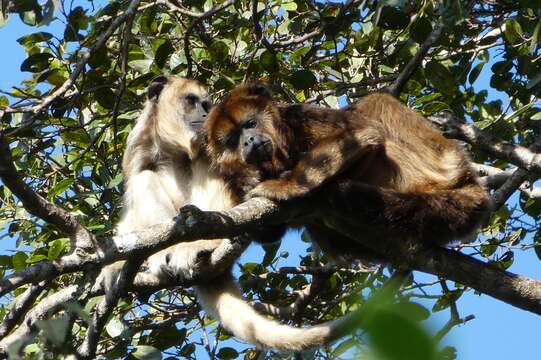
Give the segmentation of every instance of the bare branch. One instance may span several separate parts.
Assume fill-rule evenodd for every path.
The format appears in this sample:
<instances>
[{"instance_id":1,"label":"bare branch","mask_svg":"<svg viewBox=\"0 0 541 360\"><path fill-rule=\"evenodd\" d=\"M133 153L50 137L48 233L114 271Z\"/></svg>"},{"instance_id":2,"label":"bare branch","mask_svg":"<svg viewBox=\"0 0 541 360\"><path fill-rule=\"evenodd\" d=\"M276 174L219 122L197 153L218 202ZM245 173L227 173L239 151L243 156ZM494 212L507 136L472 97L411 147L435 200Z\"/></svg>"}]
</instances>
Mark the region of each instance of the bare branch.
<instances>
[{"instance_id":1,"label":"bare branch","mask_svg":"<svg viewBox=\"0 0 541 360\"><path fill-rule=\"evenodd\" d=\"M103 300L95 308L92 318L85 335L79 354L82 359L93 359L95 356L101 333L109 318L117 304L120 297L124 295L129 288L135 277L137 270L143 261L143 259L131 259L125 262L119 274L117 281L107 293Z\"/></svg>"},{"instance_id":2,"label":"bare branch","mask_svg":"<svg viewBox=\"0 0 541 360\"><path fill-rule=\"evenodd\" d=\"M33 332L36 321L43 319L62 309L66 303L78 297L83 291L83 287L76 285L72 285L55 293L42 300L31 310L28 313L19 327L11 334L0 341L0 353L5 353L8 347L16 341L25 339Z\"/></svg>"},{"instance_id":3,"label":"bare branch","mask_svg":"<svg viewBox=\"0 0 541 360\"><path fill-rule=\"evenodd\" d=\"M494 208L497 209L501 207L515 191L519 188L522 183L528 179L529 175L528 171L521 169L517 169L505 182L498 190L496 190L493 196L494 204Z\"/></svg>"},{"instance_id":4,"label":"bare branch","mask_svg":"<svg viewBox=\"0 0 541 360\"><path fill-rule=\"evenodd\" d=\"M396 97L399 96L407 82L418 68L424 58L435 42L440 36L443 29L443 24L440 23L434 28L427 38L420 47L416 54L409 61L393 84L388 89L389 92Z\"/></svg>"},{"instance_id":5,"label":"bare branch","mask_svg":"<svg viewBox=\"0 0 541 360\"><path fill-rule=\"evenodd\" d=\"M436 124L444 130L446 136L464 141L485 152L499 159L505 160L515 165L536 173L541 175L541 155L523 146L517 145L501 140L471 124L467 124L461 121L451 114L447 114L444 116L435 116L429 117L429 120Z\"/></svg>"},{"instance_id":6,"label":"bare branch","mask_svg":"<svg viewBox=\"0 0 541 360\"><path fill-rule=\"evenodd\" d=\"M14 301L9 312L0 324L0 339L4 338L18 323L22 316L24 316L26 313L32 306L34 302L41 293L46 286L48 282L40 282L42 283L30 285L27 290Z\"/></svg>"}]
</instances>

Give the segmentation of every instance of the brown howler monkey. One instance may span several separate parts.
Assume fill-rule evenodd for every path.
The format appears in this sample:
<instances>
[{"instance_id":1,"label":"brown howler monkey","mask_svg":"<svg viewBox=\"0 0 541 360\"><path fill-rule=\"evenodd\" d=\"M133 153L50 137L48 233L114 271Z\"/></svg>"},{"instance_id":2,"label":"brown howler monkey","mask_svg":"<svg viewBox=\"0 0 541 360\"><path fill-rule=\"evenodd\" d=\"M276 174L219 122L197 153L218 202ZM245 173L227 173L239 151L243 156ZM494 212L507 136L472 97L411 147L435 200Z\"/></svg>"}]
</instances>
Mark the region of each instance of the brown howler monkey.
<instances>
[{"instance_id":1,"label":"brown howler monkey","mask_svg":"<svg viewBox=\"0 0 541 360\"><path fill-rule=\"evenodd\" d=\"M479 184L466 156L453 140L446 139L421 116L387 94L373 94L365 97L359 103L337 110L303 104L289 105L276 103L268 90L262 84L246 84L233 89L227 97L212 110L206 123L208 153L214 166L238 197L265 197L275 200L285 200L309 195L331 203L338 213L347 213L349 218L357 219L368 229L377 229L379 239L384 238L404 239L418 243L441 245L469 235L476 230L490 207L489 195ZM335 255L351 247L353 241L341 236L321 240L321 247ZM318 230L306 223L307 227L318 243ZM317 226L321 227L324 221L319 221Z\"/></svg>"}]
</instances>

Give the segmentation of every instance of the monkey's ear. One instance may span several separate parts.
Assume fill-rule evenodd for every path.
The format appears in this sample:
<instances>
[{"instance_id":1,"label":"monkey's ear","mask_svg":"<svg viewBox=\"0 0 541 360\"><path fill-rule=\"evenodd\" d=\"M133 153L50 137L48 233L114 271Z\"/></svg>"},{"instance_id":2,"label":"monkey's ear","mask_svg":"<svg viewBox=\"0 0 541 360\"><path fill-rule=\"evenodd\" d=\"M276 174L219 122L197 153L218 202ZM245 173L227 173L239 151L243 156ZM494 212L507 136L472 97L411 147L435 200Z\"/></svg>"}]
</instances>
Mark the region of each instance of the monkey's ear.
<instances>
[{"instance_id":1,"label":"monkey's ear","mask_svg":"<svg viewBox=\"0 0 541 360\"><path fill-rule=\"evenodd\" d=\"M167 82L167 77L163 76L159 76L152 80L152 81L148 87L147 92L148 99L153 100L157 99L164 87Z\"/></svg>"},{"instance_id":2,"label":"monkey's ear","mask_svg":"<svg viewBox=\"0 0 541 360\"><path fill-rule=\"evenodd\" d=\"M268 87L262 83L251 83L248 88L249 94L254 95L266 97L272 97L272 94Z\"/></svg>"}]
</instances>

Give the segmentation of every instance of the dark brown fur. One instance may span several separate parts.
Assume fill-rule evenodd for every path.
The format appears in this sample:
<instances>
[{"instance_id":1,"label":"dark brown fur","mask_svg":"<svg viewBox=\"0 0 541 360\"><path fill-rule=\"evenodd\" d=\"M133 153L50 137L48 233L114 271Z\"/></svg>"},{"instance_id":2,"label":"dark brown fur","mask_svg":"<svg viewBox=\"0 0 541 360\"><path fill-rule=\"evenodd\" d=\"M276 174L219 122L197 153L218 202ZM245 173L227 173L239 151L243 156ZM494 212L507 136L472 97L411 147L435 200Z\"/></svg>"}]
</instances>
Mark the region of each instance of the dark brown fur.
<instances>
[{"instance_id":1,"label":"dark brown fur","mask_svg":"<svg viewBox=\"0 0 541 360\"><path fill-rule=\"evenodd\" d=\"M215 166L239 198L262 196L276 200L285 200L310 195L334 205L333 211L358 218L360 222L389 236L440 245L465 236L476 230L490 206L488 194L478 183L466 156L453 141L445 138L422 117L389 95L375 94L367 96L357 104L338 110L303 105L280 105L259 85L239 85L227 98L212 111L207 122L208 152ZM250 163L243 157L241 140L247 118L255 118L258 124L251 130L272 143L272 157L258 163Z\"/></svg>"}]
</instances>

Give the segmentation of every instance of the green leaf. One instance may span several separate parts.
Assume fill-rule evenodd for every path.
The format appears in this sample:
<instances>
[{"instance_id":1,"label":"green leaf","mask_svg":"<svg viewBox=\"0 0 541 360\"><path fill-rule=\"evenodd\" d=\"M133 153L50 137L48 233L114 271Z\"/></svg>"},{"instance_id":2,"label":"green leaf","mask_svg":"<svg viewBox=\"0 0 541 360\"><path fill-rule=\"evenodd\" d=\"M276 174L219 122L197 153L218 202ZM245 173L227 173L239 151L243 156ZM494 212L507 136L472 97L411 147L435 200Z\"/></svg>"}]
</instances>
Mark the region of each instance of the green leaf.
<instances>
[{"instance_id":1,"label":"green leaf","mask_svg":"<svg viewBox=\"0 0 541 360\"><path fill-rule=\"evenodd\" d=\"M177 346L181 344L184 340L186 336L187 332L187 328L178 329L174 324L170 327L152 330L149 336L149 344L161 350L165 350L173 346Z\"/></svg>"},{"instance_id":2,"label":"green leaf","mask_svg":"<svg viewBox=\"0 0 541 360\"><path fill-rule=\"evenodd\" d=\"M297 9L297 4L294 2L288 2L286 3L282 3L281 7L282 6L286 11L296 11Z\"/></svg>"},{"instance_id":3,"label":"green leaf","mask_svg":"<svg viewBox=\"0 0 541 360\"><path fill-rule=\"evenodd\" d=\"M357 340L353 339L354 338L349 338L341 343L333 349L332 354L333 358L337 358L346 352L350 349L358 344Z\"/></svg>"},{"instance_id":4,"label":"green leaf","mask_svg":"<svg viewBox=\"0 0 541 360\"><path fill-rule=\"evenodd\" d=\"M499 241L496 239L489 239L480 246L480 249L481 253L484 257L488 257L494 254L498 247Z\"/></svg>"},{"instance_id":5,"label":"green leaf","mask_svg":"<svg viewBox=\"0 0 541 360\"><path fill-rule=\"evenodd\" d=\"M69 178L58 181L49 191L47 196L51 199L63 193L74 183L74 179L72 178Z\"/></svg>"},{"instance_id":6,"label":"green leaf","mask_svg":"<svg viewBox=\"0 0 541 360\"><path fill-rule=\"evenodd\" d=\"M537 85L541 80L541 72L535 76L530 80L526 86L526 89L530 89Z\"/></svg>"},{"instance_id":7,"label":"green leaf","mask_svg":"<svg viewBox=\"0 0 541 360\"><path fill-rule=\"evenodd\" d=\"M445 94L453 93L456 88L456 83L453 75L448 68L441 63L436 61L430 61L426 66L425 73L428 78L435 87Z\"/></svg>"},{"instance_id":8,"label":"green leaf","mask_svg":"<svg viewBox=\"0 0 541 360\"><path fill-rule=\"evenodd\" d=\"M298 70L291 75L290 80L291 84L297 89L302 90L310 88L316 84L317 80L315 76L312 71L306 70Z\"/></svg>"},{"instance_id":9,"label":"green leaf","mask_svg":"<svg viewBox=\"0 0 541 360\"><path fill-rule=\"evenodd\" d=\"M37 82L41 82L46 81L53 85L58 86L62 85L67 79L66 74L64 70L56 69L52 69L44 72L38 77Z\"/></svg>"},{"instance_id":10,"label":"green leaf","mask_svg":"<svg viewBox=\"0 0 541 360\"><path fill-rule=\"evenodd\" d=\"M172 70L178 67L178 66L187 64L187 60L184 53L183 52L179 52L174 54L170 57L169 64L169 68Z\"/></svg>"},{"instance_id":11,"label":"green leaf","mask_svg":"<svg viewBox=\"0 0 541 360\"><path fill-rule=\"evenodd\" d=\"M368 320L365 320L363 328L367 331L370 342L376 353L380 354L382 358L390 360L402 360L406 359L425 360L436 360L436 352L435 345L430 337L419 323L412 321L405 317L392 306L382 306L374 309L367 314Z\"/></svg>"},{"instance_id":12,"label":"green leaf","mask_svg":"<svg viewBox=\"0 0 541 360\"><path fill-rule=\"evenodd\" d=\"M28 257L24 252L20 251L18 251L12 258L12 266L14 270L22 270L26 268L26 261Z\"/></svg>"},{"instance_id":13,"label":"green leaf","mask_svg":"<svg viewBox=\"0 0 541 360\"><path fill-rule=\"evenodd\" d=\"M154 58L155 63L159 68L163 68L165 65L169 56L173 53L175 49L174 48L170 41L166 41L160 45L157 49L155 53L155 60Z\"/></svg>"},{"instance_id":14,"label":"green leaf","mask_svg":"<svg viewBox=\"0 0 541 360\"><path fill-rule=\"evenodd\" d=\"M520 23L514 19L508 19L504 21L505 29L504 36L506 40L506 41L510 43L510 44L514 44L518 42L522 39L522 36L523 32Z\"/></svg>"},{"instance_id":15,"label":"green leaf","mask_svg":"<svg viewBox=\"0 0 541 360\"><path fill-rule=\"evenodd\" d=\"M269 72L272 73L277 72L279 67L277 58L275 53L271 51L267 50L266 50L261 54L260 58L260 62L263 68Z\"/></svg>"},{"instance_id":16,"label":"green leaf","mask_svg":"<svg viewBox=\"0 0 541 360\"><path fill-rule=\"evenodd\" d=\"M46 338L52 342L57 345L61 345L64 343L68 329L70 321L68 315L61 315L61 316L54 318L46 320L39 320L36 324L40 330L42 330L43 334Z\"/></svg>"},{"instance_id":17,"label":"green leaf","mask_svg":"<svg viewBox=\"0 0 541 360\"><path fill-rule=\"evenodd\" d=\"M42 20L41 8L39 6L36 9L28 11L21 13L18 14L21 19L26 25L35 26Z\"/></svg>"},{"instance_id":18,"label":"green leaf","mask_svg":"<svg viewBox=\"0 0 541 360\"><path fill-rule=\"evenodd\" d=\"M280 245L279 241L278 243L274 243L270 244L264 246L265 254L262 263L263 266L267 266L271 265L272 262L276 256L278 250L280 246Z\"/></svg>"},{"instance_id":19,"label":"green leaf","mask_svg":"<svg viewBox=\"0 0 541 360\"><path fill-rule=\"evenodd\" d=\"M441 296L434 305L432 309L433 312L437 312L442 310L450 306L450 304L456 301L462 295L463 291L464 290L456 289L458 290L453 290L446 293Z\"/></svg>"},{"instance_id":20,"label":"green leaf","mask_svg":"<svg viewBox=\"0 0 541 360\"><path fill-rule=\"evenodd\" d=\"M420 44L424 42L432 30L432 26L430 21L425 17L424 17L414 22L410 31L411 36L413 40Z\"/></svg>"},{"instance_id":21,"label":"green leaf","mask_svg":"<svg viewBox=\"0 0 541 360\"><path fill-rule=\"evenodd\" d=\"M107 333L113 338L120 337L124 332L128 330L128 327L121 320L117 318L113 318L107 323L106 328Z\"/></svg>"},{"instance_id":22,"label":"green leaf","mask_svg":"<svg viewBox=\"0 0 541 360\"><path fill-rule=\"evenodd\" d=\"M38 255L34 255L27 259L26 258L26 263L30 264L39 262L40 261L48 259L46 258L48 257L42 254L36 254Z\"/></svg>"},{"instance_id":23,"label":"green leaf","mask_svg":"<svg viewBox=\"0 0 541 360\"><path fill-rule=\"evenodd\" d=\"M105 88L98 91L94 93L97 103L106 109L113 109L115 101L115 93L109 88Z\"/></svg>"},{"instance_id":24,"label":"green leaf","mask_svg":"<svg viewBox=\"0 0 541 360\"><path fill-rule=\"evenodd\" d=\"M394 305L394 309L404 316L414 321L422 321L428 319L430 315L430 311L423 306L415 302L409 301L404 301Z\"/></svg>"},{"instance_id":25,"label":"green leaf","mask_svg":"<svg viewBox=\"0 0 541 360\"><path fill-rule=\"evenodd\" d=\"M151 346L145 345L141 345L137 346L136 351L131 354L134 357L141 360L161 360L162 358L161 352L157 349Z\"/></svg>"},{"instance_id":26,"label":"green leaf","mask_svg":"<svg viewBox=\"0 0 541 360\"><path fill-rule=\"evenodd\" d=\"M143 60L135 60L128 62L128 66L142 74L144 74L148 73L153 61L150 59L145 59Z\"/></svg>"},{"instance_id":27,"label":"green leaf","mask_svg":"<svg viewBox=\"0 0 541 360\"><path fill-rule=\"evenodd\" d=\"M51 242L49 245L48 255L47 256L49 260L53 260L59 257L61 253L65 250L69 243L69 239L67 238L63 238L61 239L57 239Z\"/></svg>"},{"instance_id":28,"label":"green leaf","mask_svg":"<svg viewBox=\"0 0 541 360\"><path fill-rule=\"evenodd\" d=\"M538 112L530 117L530 120L541 120L541 111L539 112Z\"/></svg>"},{"instance_id":29,"label":"green leaf","mask_svg":"<svg viewBox=\"0 0 541 360\"><path fill-rule=\"evenodd\" d=\"M485 64L486 63L481 62L474 67L470 73L468 79L469 83L472 84L476 81L482 70Z\"/></svg>"},{"instance_id":30,"label":"green leaf","mask_svg":"<svg viewBox=\"0 0 541 360\"><path fill-rule=\"evenodd\" d=\"M24 46L46 41L50 40L54 36L50 33L46 32L39 32L31 34L22 37L18 39L17 40L18 43Z\"/></svg>"},{"instance_id":31,"label":"green leaf","mask_svg":"<svg viewBox=\"0 0 541 360\"><path fill-rule=\"evenodd\" d=\"M193 353L195 352L195 344L191 343L189 343L182 348L180 352L180 355L187 357Z\"/></svg>"},{"instance_id":32,"label":"green leaf","mask_svg":"<svg viewBox=\"0 0 541 360\"><path fill-rule=\"evenodd\" d=\"M20 67L21 71L33 72L34 73L40 72L48 67L50 58L53 58L53 55L49 53L38 53L31 55L26 59L23 62Z\"/></svg>"},{"instance_id":33,"label":"green leaf","mask_svg":"<svg viewBox=\"0 0 541 360\"><path fill-rule=\"evenodd\" d=\"M220 61L220 62L227 58L229 54L229 47L225 42L221 41L214 41L209 49L211 58L215 61Z\"/></svg>"},{"instance_id":34,"label":"green leaf","mask_svg":"<svg viewBox=\"0 0 541 360\"><path fill-rule=\"evenodd\" d=\"M537 48L539 36L539 33L541 29L541 18L540 18L535 28L530 41L530 45L529 48L530 54L535 55L535 52Z\"/></svg>"},{"instance_id":35,"label":"green leaf","mask_svg":"<svg viewBox=\"0 0 541 360\"><path fill-rule=\"evenodd\" d=\"M225 348L221 348L217 354L217 357L220 359L224 360L233 359L237 358L239 354L238 353L234 348L228 347L223 347Z\"/></svg>"},{"instance_id":36,"label":"green leaf","mask_svg":"<svg viewBox=\"0 0 541 360\"><path fill-rule=\"evenodd\" d=\"M535 235L534 238L533 245L534 243L534 249L537 256L541 261L541 230L538 230Z\"/></svg>"}]
</instances>

